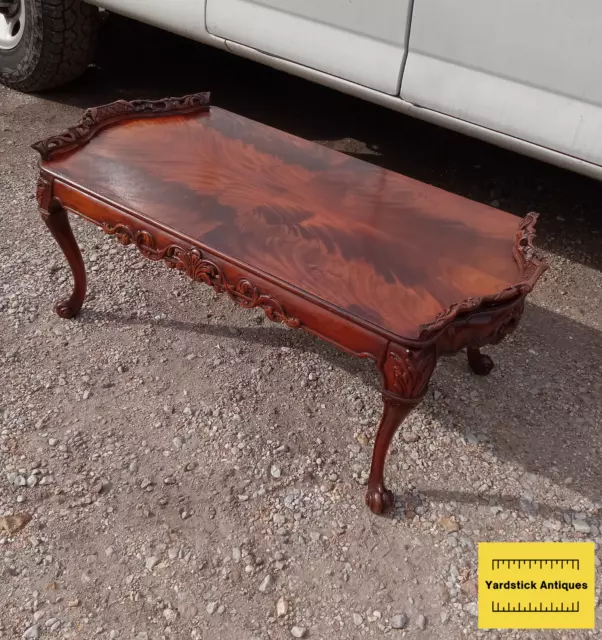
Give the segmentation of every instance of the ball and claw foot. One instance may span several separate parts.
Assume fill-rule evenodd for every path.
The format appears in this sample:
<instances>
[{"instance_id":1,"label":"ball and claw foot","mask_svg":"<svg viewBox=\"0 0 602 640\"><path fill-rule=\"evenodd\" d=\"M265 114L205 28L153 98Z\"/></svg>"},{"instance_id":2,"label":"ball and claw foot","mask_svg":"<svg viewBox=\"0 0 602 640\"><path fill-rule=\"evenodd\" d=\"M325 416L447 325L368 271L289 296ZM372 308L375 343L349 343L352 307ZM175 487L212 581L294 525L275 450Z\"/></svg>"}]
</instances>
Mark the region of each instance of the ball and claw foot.
<instances>
[{"instance_id":1,"label":"ball and claw foot","mask_svg":"<svg viewBox=\"0 0 602 640\"><path fill-rule=\"evenodd\" d=\"M395 500L393 492L381 486L375 489L368 489L365 498L365 502L372 512L378 515L382 514L390 509L394 508Z\"/></svg>"},{"instance_id":2,"label":"ball and claw foot","mask_svg":"<svg viewBox=\"0 0 602 640\"><path fill-rule=\"evenodd\" d=\"M468 362L471 369L475 374L482 376L488 375L494 367L494 362L488 355L481 353L478 348L468 348L467 350Z\"/></svg>"},{"instance_id":3,"label":"ball and claw foot","mask_svg":"<svg viewBox=\"0 0 602 640\"><path fill-rule=\"evenodd\" d=\"M76 309L69 299L58 301L55 307L55 310L58 316L64 319L70 319L75 317L79 314L79 309Z\"/></svg>"}]
</instances>

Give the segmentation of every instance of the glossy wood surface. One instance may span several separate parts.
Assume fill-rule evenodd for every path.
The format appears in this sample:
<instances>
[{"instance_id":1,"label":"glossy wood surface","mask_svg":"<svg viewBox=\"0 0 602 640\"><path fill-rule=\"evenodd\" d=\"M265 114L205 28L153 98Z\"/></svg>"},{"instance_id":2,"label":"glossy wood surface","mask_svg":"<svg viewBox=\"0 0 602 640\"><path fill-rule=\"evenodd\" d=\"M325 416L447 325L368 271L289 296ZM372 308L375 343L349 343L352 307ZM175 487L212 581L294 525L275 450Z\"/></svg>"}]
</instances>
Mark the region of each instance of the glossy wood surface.
<instances>
[{"instance_id":1,"label":"glossy wood surface","mask_svg":"<svg viewBox=\"0 0 602 640\"><path fill-rule=\"evenodd\" d=\"M125 121L99 131L86 145L43 162L45 170L124 208L150 218L220 252L306 292L351 315L401 337L413 339L419 335L420 327L454 304L473 297L493 295L520 281L523 273L513 256L516 232L522 219L443 191L213 107L208 111L187 115L175 115Z\"/></svg>"}]
</instances>

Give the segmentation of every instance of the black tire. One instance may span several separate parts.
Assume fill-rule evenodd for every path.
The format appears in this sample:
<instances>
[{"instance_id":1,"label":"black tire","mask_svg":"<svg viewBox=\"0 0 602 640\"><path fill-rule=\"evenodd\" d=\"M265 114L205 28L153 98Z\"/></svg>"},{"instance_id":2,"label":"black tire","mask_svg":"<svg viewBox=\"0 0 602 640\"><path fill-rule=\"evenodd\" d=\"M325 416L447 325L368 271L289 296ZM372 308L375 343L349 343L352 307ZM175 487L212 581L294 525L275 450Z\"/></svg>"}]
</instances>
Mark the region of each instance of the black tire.
<instances>
[{"instance_id":1,"label":"black tire","mask_svg":"<svg viewBox=\"0 0 602 640\"><path fill-rule=\"evenodd\" d=\"M0 49L0 82L9 87L25 92L39 91L58 87L67 83L81 75L92 60L97 40L99 20L98 9L79 0L23 0L25 4L25 25L23 35L16 47L8 50Z\"/></svg>"}]
</instances>

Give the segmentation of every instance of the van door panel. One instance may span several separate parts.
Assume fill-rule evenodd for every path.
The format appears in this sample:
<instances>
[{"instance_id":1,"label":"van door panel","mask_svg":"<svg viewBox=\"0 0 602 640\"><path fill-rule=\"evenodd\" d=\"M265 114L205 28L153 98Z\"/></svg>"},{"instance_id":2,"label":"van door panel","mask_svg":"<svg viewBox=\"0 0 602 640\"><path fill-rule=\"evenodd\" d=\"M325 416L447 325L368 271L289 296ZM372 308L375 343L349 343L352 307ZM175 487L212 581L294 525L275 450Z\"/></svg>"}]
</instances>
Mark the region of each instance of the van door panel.
<instances>
[{"instance_id":1,"label":"van door panel","mask_svg":"<svg viewBox=\"0 0 602 640\"><path fill-rule=\"evenodd\" d=\"M602 84L599 80L602 66L602 3L597 0L570 2L562 0L465 0L421 0L414 5L408 54L400 96L407 101L595 163L602 165Z\"/></svg>"},{"instance_id":2,"label":"van door panel","mask_svg":"<svg viewBox=\"0 0 602 640\"><path fill-rule=\"evenodd\" d=\"M411 0L265 0L259 2L250 0L207 0L206 26L210 33L284 59L393 95L399 95L400 78L406 47L406 33Z\"/></svg>"}]
</instances>

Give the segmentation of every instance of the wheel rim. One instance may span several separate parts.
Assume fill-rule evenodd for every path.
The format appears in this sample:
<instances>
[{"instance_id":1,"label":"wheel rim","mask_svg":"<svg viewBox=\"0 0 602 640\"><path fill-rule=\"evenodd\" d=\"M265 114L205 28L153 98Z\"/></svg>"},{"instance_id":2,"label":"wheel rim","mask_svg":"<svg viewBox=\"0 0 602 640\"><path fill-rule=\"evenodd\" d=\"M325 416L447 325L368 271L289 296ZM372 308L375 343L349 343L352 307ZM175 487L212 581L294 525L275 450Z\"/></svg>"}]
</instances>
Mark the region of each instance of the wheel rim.
<instances>
[{"instance_id":1,"label":"wheel rim","mask_svg":"<svg viewBox=\"0 0 602 640\"><path fill-rule=\"evenodd\" d=\"M23 35L25 23L25 11L24 0L0 0L0 50L5 50L12 49L18 45Z\"/></svg>"}]
</instances>

